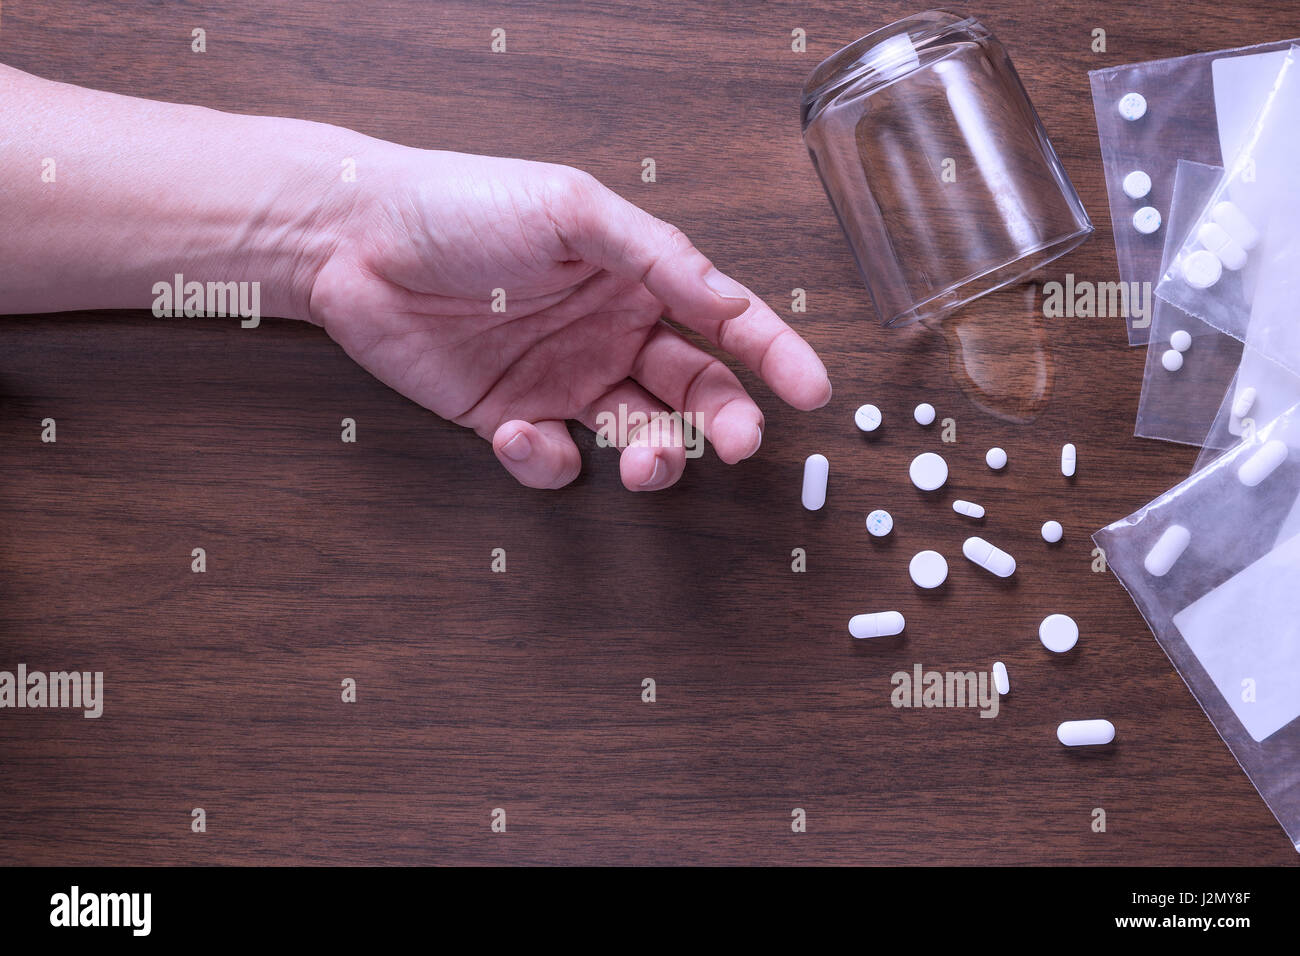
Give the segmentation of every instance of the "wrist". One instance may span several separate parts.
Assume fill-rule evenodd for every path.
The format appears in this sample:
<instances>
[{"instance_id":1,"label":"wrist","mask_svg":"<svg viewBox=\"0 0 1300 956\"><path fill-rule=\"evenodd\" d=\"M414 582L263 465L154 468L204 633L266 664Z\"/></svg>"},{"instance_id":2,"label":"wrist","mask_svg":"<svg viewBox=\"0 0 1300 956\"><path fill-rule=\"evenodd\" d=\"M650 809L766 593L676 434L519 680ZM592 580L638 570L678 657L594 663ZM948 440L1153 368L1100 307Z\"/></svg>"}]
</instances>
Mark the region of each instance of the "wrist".
<instances>
[{"instance_id":1,"label":"wrist","mask_svg":"<svg viewBox=\"0 0 1300 956\"><path fill-rule=\"evenodd\" d=\"M309 304L315 278L345 237L345 228L359 204L358 166L375 141L348 129L299 120L268 117L247 117L253 153L268 172L247 194L252 206L230 210L229 240L218 260L225 277L260 282L262 314L313 322Z\"/></svg>"}]
</instances>

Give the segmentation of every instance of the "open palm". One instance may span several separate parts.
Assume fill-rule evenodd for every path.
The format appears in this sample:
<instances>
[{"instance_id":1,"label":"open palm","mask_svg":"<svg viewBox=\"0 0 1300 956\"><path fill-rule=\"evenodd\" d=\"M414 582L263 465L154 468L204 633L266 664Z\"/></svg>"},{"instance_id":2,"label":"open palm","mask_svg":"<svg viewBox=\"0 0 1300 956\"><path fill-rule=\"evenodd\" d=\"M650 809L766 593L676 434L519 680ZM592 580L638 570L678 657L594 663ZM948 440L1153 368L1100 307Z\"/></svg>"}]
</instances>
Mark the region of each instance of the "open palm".
<instances>
[{"instance_id":1,"label":"open palm","mask_svg":"<svg viewBox=\"0 0 1300 956\"><path fill-rule=\"evenodd\" d=\"M383 150L361 163L360 188L337 227L337 242L311 287L311 315L361 366L415 402L488 438L502 464L525 486L555 488L576 478L582 462L566 425L571 418L595 429L600 414L689 412L724 461L732 464L755 453L762 439L763 415L727 366L685 339L666 319L694 330L756 371L780 397L799 409L819 408L831 396L824 366L807 344L746 288L716 270L680 231L626 202L586 174L565 166L384 146ZM629 441L622 451L621 475L629 490L655 490L678 480L687 461L684 445Z\"/></svg>"}]
</instances>

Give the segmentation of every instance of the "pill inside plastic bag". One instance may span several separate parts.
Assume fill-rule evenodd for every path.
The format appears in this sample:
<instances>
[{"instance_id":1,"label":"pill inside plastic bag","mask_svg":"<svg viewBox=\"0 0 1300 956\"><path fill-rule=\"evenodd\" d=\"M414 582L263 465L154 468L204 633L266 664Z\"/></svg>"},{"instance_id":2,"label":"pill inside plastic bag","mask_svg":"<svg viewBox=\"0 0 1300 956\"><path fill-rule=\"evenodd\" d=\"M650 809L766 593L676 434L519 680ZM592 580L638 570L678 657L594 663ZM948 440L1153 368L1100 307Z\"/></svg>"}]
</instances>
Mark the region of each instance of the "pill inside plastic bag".
<instances>
[{"instance_id":1,"label":"pill inside plastic bag","mask_svg":"<svg viewBox=\"0 0 1300 956\"><path fill-rule=\"evenodd\" d=\"M1214 428L1222 404L1240 364L1243 347L1242 342L1163 300L1155 297L1151 321L1150 338L1134 432L1136 436L1210 447L1220 451L1238 440L1226 427ZM1220 167L1180 160L1175 175L1169 214L1166 249L1169 256L1177 252L1181 240L1223 175ZM1174 348L1182 358L1178 368L1172 372L1162 360L1166 352ZM1292 401L1300 401L1300 393Z\"/></svg>"},{"instance_id":2,"label":"pill inside plastic bag","mask_svg":"<svg viewBox=\"0 0 1300 956\"><path fill-rule=\"evenodd\" d=\"M1160 275L1176 163L1180 159L1222 166L1235 154L1257 115L1290 47L1300 39L1281 41L1095 70L1089 74L1111 213L1120 279L1126 284L1156 282ZM1145 235L1134 228L1134 216L1139 207L1152 206L1167 225ZM1146 194L1135 198L1124 190L1132 172L1141 171L1152 185ZM1128 343L1136 345L1148 342L1150 327L1129 321ZM1140 112L1127 108L1126 96L1138 93L1145 106Z\"/></svg>"},{"instance_id":3,"label":"pill inside plastic bag","mask_svg":"<svg viewBox=\"0 0 1300 956\"><path fill-rule=\"evenodd\" d=\"M1295 225L1276 213L1281 209L1293 209L1300 198L1300 186L1295 177L1295 157L1300 149L1300 47L1291 47L1282 59L1278 75L1249 131L1173 257L1168 257L1155 292L1160 298L1216 328L1245 341L1257 289L1281 247L1289 243L1289 235L1270 235L1278 229L1294 233ZM1261 353L1279 355L1274 345L1260 345Z\"/></svg>"},{"instance_id":4,"label":"pill inside plastic bag","mask_svg":"<svg viewBox=\"0 0 1300 956\"><path fill-rule=\"evenodd\" d=\"M1159 643L1295 845L1300 851L1300 587L1296 587L1296 569L1300 564L1300 405L1262 426L1175 487L1131 515L1095 533L1094 540L1104 553L1106 562L1131 595Z\"/></svg>"},{"instance_id":5,"label":"pill inside plastic bag","mask_svg":"<svg viewBox=\"0 0 1300 956\"><path fill-rule=\"evenodd\" d=\"M1300 325L1294 315L1300 298L1300 195L1281 200L1270 217L1260 254L1259 276L1251 303L1244 344L1234 379L1206 436L1198 468L1203 467L1218 450L1248 436L1261 424L1274 419L1300 400Z\"/></svg>"}]
</instances>

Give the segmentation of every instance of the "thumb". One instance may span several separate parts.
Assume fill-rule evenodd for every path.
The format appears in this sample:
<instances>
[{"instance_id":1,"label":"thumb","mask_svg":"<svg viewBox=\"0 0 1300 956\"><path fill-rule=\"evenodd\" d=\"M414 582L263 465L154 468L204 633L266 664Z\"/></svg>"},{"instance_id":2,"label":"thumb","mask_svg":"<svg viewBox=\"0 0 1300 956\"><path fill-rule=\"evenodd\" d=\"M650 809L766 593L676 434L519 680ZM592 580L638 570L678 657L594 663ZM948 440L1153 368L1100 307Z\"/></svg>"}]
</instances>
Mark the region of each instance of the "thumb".
<instances>
[{"instance_id":1,"label":"thumb","mask_svg":"<svg viewBox=\"0 0 1300 956\"><path fill-rule=\"evenodd\" d=\"M502 465L522 484L528 487L543 489L559 488L572 482L581 471L581 459L579 451L563 421L549 420L532 423L520 420L510 420L498 427L492 439L493 449Z\"/></svg>"}]
</instances>

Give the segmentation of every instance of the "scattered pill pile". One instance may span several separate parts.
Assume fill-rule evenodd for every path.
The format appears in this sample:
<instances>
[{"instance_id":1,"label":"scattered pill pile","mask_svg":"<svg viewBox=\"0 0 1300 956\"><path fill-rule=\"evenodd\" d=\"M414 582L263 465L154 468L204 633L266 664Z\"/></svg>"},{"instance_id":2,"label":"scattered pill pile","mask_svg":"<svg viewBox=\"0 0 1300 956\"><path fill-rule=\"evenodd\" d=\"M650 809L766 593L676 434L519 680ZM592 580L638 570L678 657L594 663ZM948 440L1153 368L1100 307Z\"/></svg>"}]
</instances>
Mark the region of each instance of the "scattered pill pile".
<instances>
[{"instance_id":1,"label":"scattered pill pile","mask_svg":"<svg viewBox=\"0 0 1300 956\"><path fill-rule=\"evenodd\" d=\"M1013 556L982 537L970 535L962 544L963 557L996 577L1010 578L1018 566ZM893 610L857 614L848 621L851 637L864 640L901 634L906 625L903 614ZM1069 720L1058 725L1058 741L1067 746L1108 744L1115 738L1115 728L1108 720ZM937 589L948 579L948 560L937 550L921 550L911 557L907 571L915 586L925 590ZM1038 635L1043 647L1056 654L1065 654L1075 647L1080 637L1077 623L1066 614L1052 613L1040 623ZM950 473L946 460L935 452L923 452L910 461L909 478L914 487L929 494L945 486ZM815 511L825 506L830 464L825 456L813 453L805 461L802 497L804 508ZM1158 576L1168 572L1190 541L1190 534L1180 526L1170 527L1147 557L1147 571ZM1260 482L1287 457L1286 443L1270 442L1241 466L1238 475L1243 484ZM854 413L855 426L865 433L876 432L883 422L883 414L875 404L863 404ZM873 538L890 535L895 522L888 510L875 509L866 516L866 529ZM954 513L965 518L982 522L987 510L978 503L958 498L951 503ZM1061 447L1060 472L1070 479L1076 474L1077 448L1067 442ZM1011 689L1006 664L997 660L991 669L998 695L1007 695ZM1040 527L1043 541L1054 544L1061 541L1065 530L1057 520L1048 520ZM934 423L937 411L930 403L921 403L912 411L915 422L924 427ZM1006 450L996 447L989 449L984 457L989 468L1001 471L1008 463ZM1179 357L1191 346L1191 335L1181 329L1171 336L1171 353ZM1150 188L1149 177L1144 184L1135 180L1131 189L1143 195ZM1138 117L1145 111L1145 100L1132 106ZM1274 448L1281 445L1280 459Z\"/></svg>"}]
</instances>

